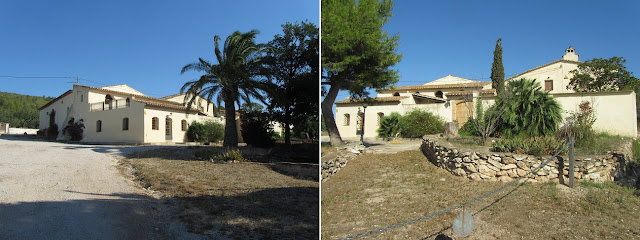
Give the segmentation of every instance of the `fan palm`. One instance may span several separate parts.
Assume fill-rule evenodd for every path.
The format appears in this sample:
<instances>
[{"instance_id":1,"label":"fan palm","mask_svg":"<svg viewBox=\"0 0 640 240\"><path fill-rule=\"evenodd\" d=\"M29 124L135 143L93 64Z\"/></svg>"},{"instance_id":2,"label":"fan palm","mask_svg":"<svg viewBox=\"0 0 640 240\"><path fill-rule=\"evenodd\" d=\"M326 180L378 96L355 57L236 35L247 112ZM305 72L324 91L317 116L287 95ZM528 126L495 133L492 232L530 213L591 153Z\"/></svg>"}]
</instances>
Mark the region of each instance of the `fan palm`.
<instances>
[{"instance_id":1,"label":"fan palm","mask_svg":"<svg viewBox=\"0 0 640 240\"><path fill-rule=\"evenodd\" d=\"M238 143L237 127L235 120L235 103L240 104L240 100L251 103L251 97L264 101L261 92L264 88L264 83L253 78L257 75L259 70L261 55L264 45L255 43L255 36L259 33L256 29L245 33L237 31L228 36L221 51L219 47L220 36L214 36L215 54L218 64L213 64L201 58L196 62L188 64L182 68L181 73L188 71L197 71L205 73L198 79L185 83L181 89L181 92L186 92L185 100L187 101L187 108L189 109L199 95L211 101L215 96L218 107L222 101L225 105L225 132L223 146L228 147L236 147Z\"/></svg>"},{"instance_id":2,"label":"fan palm","mask_svg":"<svg viewBox=\"0 0 640 240\"><path fill-rule=\"evenodd\" d=\"M501 132L509 137L517 135L539 136L554 133L558 124L561 120L561 108L558 102L552 98L548 92L542 91L539 83L533 80L524 79L512 80L507 86L506 93L507 97L498 100L496 105L505 105L505 110L501 117Z\"/></svg>"}]
</instances>

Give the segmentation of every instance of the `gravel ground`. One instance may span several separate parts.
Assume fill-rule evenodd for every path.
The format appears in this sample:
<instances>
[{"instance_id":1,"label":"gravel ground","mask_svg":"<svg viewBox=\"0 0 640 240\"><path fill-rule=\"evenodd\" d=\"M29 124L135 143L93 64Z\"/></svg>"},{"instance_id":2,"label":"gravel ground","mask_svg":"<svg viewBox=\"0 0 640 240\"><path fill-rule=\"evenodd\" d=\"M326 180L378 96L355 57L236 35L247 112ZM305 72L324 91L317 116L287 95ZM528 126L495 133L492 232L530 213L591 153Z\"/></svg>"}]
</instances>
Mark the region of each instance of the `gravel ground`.
<instances>
[{"instance_id":1,"label":"gravel ground","mask_svg":"<svg viewBox=\"0 0 640 240\"><path fill-rule=\"evenodd\" d=\"M164 206L161 201L150 196L121 175L116 168L117 157L142 148L146 150L154 147L127 147L104 145L79 145L40 141L24 137L1 136L0 141L0 239L176 239L197 238L197 236L188 234L180 223L166 216Z\"/></svg>"}]
</instances>

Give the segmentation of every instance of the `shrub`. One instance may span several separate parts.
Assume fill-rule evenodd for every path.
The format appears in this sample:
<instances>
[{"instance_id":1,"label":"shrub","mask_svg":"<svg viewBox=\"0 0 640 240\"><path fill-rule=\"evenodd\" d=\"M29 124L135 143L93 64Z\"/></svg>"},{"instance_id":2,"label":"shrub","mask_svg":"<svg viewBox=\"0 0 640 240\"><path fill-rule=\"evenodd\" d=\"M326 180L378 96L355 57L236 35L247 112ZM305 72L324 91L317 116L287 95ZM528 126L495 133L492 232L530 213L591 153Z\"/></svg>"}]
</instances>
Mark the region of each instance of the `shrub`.
<instances>
[{"instance_id":1,"label":"shrub","mask_svg":"<svg viewBox=\"0 0 640 240\"><path fill-rule=\"evenodd\" d=\"M388 116L384 116L381 120L380 125L377 131L378 132L378 136L384 138L391 137L395 137L398 135L400 128L400 120L401 116L398 112L393 112Z\"/></svg>"},{"instance_id":2,"label":"shrub","mask_svg":"<svg viewBox=\"0 0 640 240\"><path fill-rule=\"evenodd\" d=\"M212 149L199 149L194 152L194 156L200 159L213 162L220 161L226 162L231 161L244 161L245 159L238 149L229 150L222 152L218 150Z\"/></svg>"},{"instance_id":3,"label":"shrub","mask_svg":"<svg viewBox=\"0 0 640 240\"><path fill-rule=\"evenodd\" d=\"M558 102L551 97L548 92L542 91L539 83L533 80L524 79L520 79L509 82L507 86L505 94L501 95L494 105L498 109L503 109L498 126L498 132L506 137L523 136L538 136L547 135L555 132L558 124L561 120L561 108Z\"/></svg>"},{"instance_id":4,"label":"shrub","mask_svg":"<svg viewBox=\"0 0 640 240\"><path fill-rule=\"evenodd\" d=\"M193 121L189 127L186 134L188 139L192 141L205 143L206 142L217 142L223 139L224 135L224 125L220 123L212 121L207 121L203 123Z\"/></svg>"},{"instance_id":5,"label":"shrub","mask_svg":"<svg viewBox=\"0 0 640 240\"><path fill-rule=\"evenodd\" d=\"M241 109L240 111L242 123L241 124L241 133L245 143L252 146L266 148L271 147L275 145L274 131L271 123L269 114L259 109Z\"/></svg>"},{"instance_id":6,"label":"shrub","mask_svg":"<svg viewBox=\"0 0 640 240\"><path fill-rule=\"evenodd\" d=\"M49 138L56 138L58 135L59 134L58 125L54 123L53 126L48 127L50 128L45 129L45 135Z\"/></svg>"},{"instance_id":7,"label":"shrub","mask_svg":"<svg viewBox=\"0 0 640 240\"><path fill-rule=\"evenodd\" d=\"M480 133L477 128L476 121L479 121L470 117L466 123L465 121L465 124L461 126L458 132L461 136L480 136Z\"/></svg>"},{"instance_id":8,"label":"shrub","mask_svg":"<svg viewBox=\"0 0 640 240\"><path fill-rule=\"evenodd\" d=\"M411 138L422 137L423 135L432 134L442 133L444 130L444 121L442 118L427 111L419 109L414 109L413 111L409 112L400 118L400 135L407 138Z\"/></svg>"},{"instance_id":9,"label":"shrub","mask_svg":"<svg viewBox=\"0 0 640 240\"><path fill-rule=\"evenodd\" d=\"M553 155L564 145L565 141L564 139L559 139L553 136L538 136L534 137L519 137L507 139L500 139L493 143L493 151L502 152L510 152L518 154L527 154L539 156L544 154L549 155Z\"/></svg>"},{"instance_id":10,"label":"shrub","mask_svg":"<svg viewBox=\"0 0 640 240\"><path fill-rule=\"evenodd\" d=\"M74 118L71 118L68 123L68 124L62 131L63 135L67 135L70 136L70 140L74 141L78 141L82 139L83 137L83 130L85 127L83 123L83 119L78 120L80 121L74 122Z\"/></svg>"},{"instance_id":11,"label":"shrub","mask_svg":"<svg viewBox=\"0 0 640 240\"><path fill-rule=\"evenodd\" d=\"M579 110L575 112L570 113L570 116L566 118L566 122L556 133L557 137L562 138L567 138L572 135L576 141L576 146L582 146L590 142L594 141L595 135L596 135L592 128L592 127L596 120L596 117L594 112L588 101L583 101L579 106Z\"/></svg>"}]
</instances>

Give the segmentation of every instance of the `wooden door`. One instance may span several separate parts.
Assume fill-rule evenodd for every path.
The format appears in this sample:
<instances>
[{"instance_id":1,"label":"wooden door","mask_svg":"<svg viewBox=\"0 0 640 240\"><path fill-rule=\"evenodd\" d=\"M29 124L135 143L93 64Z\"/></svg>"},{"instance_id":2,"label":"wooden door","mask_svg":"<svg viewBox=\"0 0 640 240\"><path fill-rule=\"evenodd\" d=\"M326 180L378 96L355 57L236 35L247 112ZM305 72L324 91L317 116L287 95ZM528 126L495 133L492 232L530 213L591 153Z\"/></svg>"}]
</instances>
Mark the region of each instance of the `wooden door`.
<instances>
[{"instance_id":1,"label":"wooden door","mask_svg":"<svg viewBox=\"0 0 640 240\"><path fill-rule=\"evenodd\" d=\"M458 123L460 128L470 117L474 116L473 115L473 103L474 102L470 101L459 100L454 102L455 106L454 111L454 121L455 119Z\"/></svg>"}]
</instances>

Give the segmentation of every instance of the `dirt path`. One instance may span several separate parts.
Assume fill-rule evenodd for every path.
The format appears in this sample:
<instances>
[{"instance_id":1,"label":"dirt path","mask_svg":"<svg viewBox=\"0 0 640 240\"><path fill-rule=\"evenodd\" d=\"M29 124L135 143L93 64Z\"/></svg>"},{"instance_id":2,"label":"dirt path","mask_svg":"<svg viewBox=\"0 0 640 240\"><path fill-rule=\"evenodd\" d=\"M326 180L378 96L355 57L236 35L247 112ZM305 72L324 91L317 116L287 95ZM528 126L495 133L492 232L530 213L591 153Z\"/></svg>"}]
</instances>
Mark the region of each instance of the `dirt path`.
<instances>
[{"instance_id":1,"label":"dirt path","mask_svg":"<svg viewBox=\"0 0 640 240\"><path fill-rule=\"evenodd\" d=\"M106 146L97 146L66 144L29 140L25 138L3 136L0 140L0 239L167 239L189 237L184 235L176 236L176 224L163 219L168 219L163 213L161 201L148 196L130 181L125 179L116 169L117 159L105 153L119 154L123 150Z\"/></svg>"}]
</instances>

